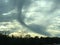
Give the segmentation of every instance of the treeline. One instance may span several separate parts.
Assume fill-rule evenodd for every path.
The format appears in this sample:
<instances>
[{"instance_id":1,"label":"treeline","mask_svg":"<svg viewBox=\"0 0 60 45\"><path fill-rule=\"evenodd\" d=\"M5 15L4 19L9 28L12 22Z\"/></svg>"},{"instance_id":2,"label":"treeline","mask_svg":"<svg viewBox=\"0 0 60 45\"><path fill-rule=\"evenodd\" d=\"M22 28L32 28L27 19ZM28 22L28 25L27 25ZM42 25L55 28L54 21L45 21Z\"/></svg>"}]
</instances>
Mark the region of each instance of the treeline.
<instances>
[{"instance_id":1,"label":"treeline","mask_svg":"<svg viewBox=\"0 0 60 45\"><path fill-rule=\"evenodd\" d=\"M21 37L13 37L15 36L9 37L10 36L0 34L0 45L40 45L51 44L55 43L59 44L60 42L60 38L54 37L50 38L52 37L48 37L44 38L44 37L39 38L38 36L34 37L34 38L29 36L28 38L28 36L23 38Z\"/></svg>"}]
</instances>

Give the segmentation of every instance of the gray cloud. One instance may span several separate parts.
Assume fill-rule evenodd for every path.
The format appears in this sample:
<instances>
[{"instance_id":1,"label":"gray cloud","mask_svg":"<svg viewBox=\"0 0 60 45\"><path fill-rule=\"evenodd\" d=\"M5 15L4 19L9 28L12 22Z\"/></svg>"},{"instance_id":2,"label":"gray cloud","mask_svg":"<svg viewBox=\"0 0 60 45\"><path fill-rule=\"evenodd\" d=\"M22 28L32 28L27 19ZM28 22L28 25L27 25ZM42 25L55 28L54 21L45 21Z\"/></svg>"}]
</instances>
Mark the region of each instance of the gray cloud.
<instances>
[{"instance_id":1,"label":"gray cloud","mask_svg":"<svg viewBox=\"0 0 60 45\"><path fill-rule=\"evenodd\" d=\"M41 34L48 36L52 36L47 32L47 28L45 26L34 24L32 24L27 27L34 32Z\"/></svg>"},{"instance_id":2,"label":"gray cloud","mask_svg":"<svg viewBox=\"0 0 60 45\"><path fill-rule=\"evenodd\" d=\"M18 22L21 23L21 26L27 28L30 30L34 32L39 33L39 34L47 35L47 36L51 36L51 34L49 32L47 32L48 25L49 26L53 24L53 20L52 20L54 17L57 17L55 15L57 15L57 14L54 14L56 10L59 8L59 5L60 5L59 1L60 2L60 0L53 0L50 3L53 2L53 5L51 7L47 7L48 5L44 7L42 7L43 8L39 7L41 5L39 4L38 6L34 5L32 6L32 3L35 3L36 2L37 5L37 1L34 2L32 0L8 0L8 2L6 3L3 0L2 1L0 0L1 3L0 3L0 22L6 22L6 21L8 22L11 21L12 22L12 20L15 20L16 19ZM30 11L30 8L31 8L31 10L33 10L32 12L30 12L31 13L31 16L29 17L28 18L26 16L28 16L25 13L28 13L29 16L30 14L28 13L28 10ZM10 14L8 12L12 11L13 9L15 9L15 6L17 10L16 10L18 13L10 13ZM32 21L33 23L29 24L29 25L25 24L26 22L25 22L25 19L27 19L27 21ZM2 15L3 13L7 13L7 15ZM26 12L23 14L22 9ZM38 17L34 18L34 16L33 15L36 15ZM33 22L34 20L38 20L36 22ZM32 14L32 12L34 12L35 11L35 14ZM46 3L48 3L50 0L47 1ZM36 10L33 10L34 8L36 8ZM12 30L15 30L15 29L12 29ZM38 2L40 3L41 1ZM37 9L36 7L38 7ZM38 14L38 12L40 13ZM44 16L42 17L42 15ZM37 25L36 23L38 23ZM18 29L16 28L16 30ZM46 7L47 7L47 10ZM51 5L49 4L49 5ZM43 3L43 2L42 3ZM42 4L43 5L43 4ZM34 6L35 6L35 7ZM13 12L14 12L14 11ZM51 16L50 16L51 15ZM60 21L60 20L59 21ZM40 22L39 21L40 21ZM30 22L29 23L30 23ZM57 29L56 30L57 30Z\"/></svg>"},{"instance_id":3,"label":"gray cloud","mask_svg":"<svg viewBox=\"0 0 60 45\"><path fill-rule=\"evenodd\" d=\"M18 0L17 3L18 13L19 11L18 16L17 20L21 23L21 24L26 26L26 24L24 22L25 17L22 13L22 9L25 5L27 7L29 5L30 1L28 0Z\"/></svg>"},{"instance_id":4,"label":"gray cloud","mask_svg":"<svg viewBox=\"0 0 60 45\"><path fill-rule=\"evenodd\" d=\"M57 17L55 15L57 15L57 14L53 14L58 9L59 5L58 4L60 3L57 4L58 1L57 0L56 1L53 0L53 2L54 4L52 6L50 11L48 8L47 9L49 10L48 12L45 10L45 11L43 10L43 12L42 13L46 13L46 14L45 16L44 19L46 19L47 18L47 20L43 20L43 18L41 20L43 20L42 23L44 25L43 23L43 21L45 21L45 22L44 22L45 24L47 23L48 25L45 25L45 26L41 26L41 25L36 25L36 24L33 25L34 24L26 26L33 31L37 32L38 33L45 35L45 34L51 36L49 32L46 32L48 30L46 29L49 25L52 25L54 23L52 22L53 20L52 20L54 17ZM28 20L29 21L29 20L32 20L33 21L32 19L29 18L29 20ZM39 12L41 12L41 10L38 10ZM37 29L40 29L37 31ZM34 18L34 17L31 17ZM33 8L31 7L31 8ZM50 15L52 15L50 16ZM40 19L40 18L38 17ZM46 21L48 21L46 22ZM45 27L45 26L47 26ZM57 2L56 2L57 1ZM57 6L58 5L58 6ZM45 7L46 8L46 7ZM37 8L36 8L37 9ZM28 14L29 15L29 14ZM33 14L34 15L34 14ZM38 15L38 14L37 14ZM41 16L41 15L40 16ZM47 17L48 17L48 18ZM55 20L56 21L56 20ZM48 23L49 23L49 24ZM56 29L57 30L57 29ZM44 33L43 33L44 32ZM47 34L46 33L47 33Z\"/></svg>"}]
</instances>

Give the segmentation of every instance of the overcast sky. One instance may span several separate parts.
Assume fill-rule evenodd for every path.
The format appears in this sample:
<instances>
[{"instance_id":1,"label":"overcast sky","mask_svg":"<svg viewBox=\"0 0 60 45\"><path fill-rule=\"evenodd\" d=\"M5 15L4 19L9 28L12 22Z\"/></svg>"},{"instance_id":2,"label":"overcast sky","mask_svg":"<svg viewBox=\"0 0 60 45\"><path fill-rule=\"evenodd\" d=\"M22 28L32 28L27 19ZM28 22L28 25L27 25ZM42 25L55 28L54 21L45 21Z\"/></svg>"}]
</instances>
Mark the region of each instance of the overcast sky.
<instances>
[{"instance_id":1,"label":"overcast sky","mask_svg":"<svg viewBox=\"0 0 60 45\"><path fill-rule=\"evenodd\" d=\"M10 31L10 33L17 32L23 30L27 32L31 32L41 34L47 36L53 37L54 36L60 37L59 33L60 35L60 5L59 7L60 3L60 0L0 0L0 31Z\"/></svg>"}]
</instances>

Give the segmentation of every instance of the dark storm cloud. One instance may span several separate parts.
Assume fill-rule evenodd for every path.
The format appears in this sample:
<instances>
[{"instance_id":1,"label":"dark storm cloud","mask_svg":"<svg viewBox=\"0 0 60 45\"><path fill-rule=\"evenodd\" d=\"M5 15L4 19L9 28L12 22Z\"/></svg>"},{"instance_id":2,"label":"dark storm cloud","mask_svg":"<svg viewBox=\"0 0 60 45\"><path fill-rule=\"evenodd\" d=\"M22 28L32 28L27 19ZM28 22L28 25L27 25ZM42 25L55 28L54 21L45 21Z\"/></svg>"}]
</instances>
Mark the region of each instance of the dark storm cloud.
<instances>
[{"instance_id":1,"label":"dark storm cloud","mask_svg":"<svg viewBox=\"0 0 60 45\"><path fill-rule=\"evenodd\" d=\"M27 27L34 32L45 35L46 36L51 36L47 31L46 27L42 26L43 25L32 24Z\"/></svg>"},{"instance_id":2,"label":"dark storm cloud","mask_svg":"<svg viewBox=\"0 0 60 45\"><path fill-rule=\"evenodd\" d=\"M25 24L24 19L27 18L22 14L22 9L25 6L25 9L26 9L26 6L28 8L29 5L29 2L31 4L31 1L28 0L22 1L22 3L21 3L21 7L20 4L17 5L18 6L19 14L18 15L19 15L18 21L24 26L26 27L32 31L40 34L43 34L43 35L49 36L50 34L48 32L46 32L46 27L43 26L37 25L36 24L27 25ZM20 2L19 2L20 3ZM27 15L26 16L27 16Z\"/></svg>"},{"instance_id":3,"label":"dark storm cloud","mask_svg":"<svg viewBox=\"0 0 60 45\"><path fill-rule=\"evenodd\" d=\"M26 26L24 22L25 17L22 13L22 10L25 5L25 8L28 7L29 3L32 1L30 0L18 0L17 3L18 13L19 11L18 16L18 20L21 24Z\"/></svg>"},{"instance_id":4,"label":"dark storm cloud","mask_svg":"<svg viewBox=\"0 0 60 45\"><path fill-rule=\"evenodd\" d=\"M0 13L3 14L1 13L6 13L12 10L12 8L13 10L15 6L13 5L12 0L10 3L9 0L7 1L9 2L5 2L5 0L1 0L3 1L0 1Z\"/></svg>"},{"instance_id":5,"label":"dark storm cloud","mask_svg":"<svg viewBox=\"0 0 60 45\"><path fill-rule=\"evenodd\" d=\"M28 4L28 5L21 5L21 7L20 6L18 7L19 11L21 12L19 13L19 18L18 19L23 26L26 26L29 29L32 30L33 32L36 32L40 34L46 35L49 36L50 34L48 32L46 32L46 27L43 26L37 25L36 24L27 25L24 23L25 16L22 15L21 10L24 6L27 6L28 9L29 4L27 3L28 1L25 2L25 4ZM24 3L23 1L21 4ZM22 8L21 7L22 7ZM20 8L21 8L21 9ZM26 16L27 16L27 15Z\"/></svg>"},{"instance_id":6,"label":"dark storm cloud","mask_svg":"<svg viewBox=\"0 0 60 45\"><path fill-rule=\"evenodd\" d=\"M29 4L30 3L32 2L29 0L8 0L7 4L4 0L0 0L0 21L5 21L3 20L8 21L8 18L12 18L15 19L16 16L13 15L16 15L12 13L10 14L11 16L10 17L6 15L6 16L1 15L4 13L7 13L15 8L15 7L18 8L18 14L16 14L18 19L17 20L21 23L25 25L24 23L25 15L24 17L22 13L22 9L25 5L26 8ZM7 17L7 18L6 19L6 17ZM12 19L10 19L10 20L11 20Z\"/></svg>"},{"instance_id":7,"label":"dark storm cloud","mask_svg":"<svg viewBox=\"0 0 60 45\"><path fill-rule=\"evenodd\" d=\"M22 13L22 10L24 6L24 9L27 9L28 8L29 9L29 7L32 2L32 0L8 0L9 2L6 4L6 3L4 3L3 1L0 0L1 3L0 3L0 22L2 22L2 21L4 22L7 21L7 22L15 19L18 20L20 24L21 23L22 26L28 28L30 30L34 32L39 33L39 34L42 34L47 36L51 36L50 33L47 32L47 26L46 27L41 25L37 25L37 24L30 24L30 25L26 25L24 21L26 18L27 15L26 15ZM53 10L49 11L48 16L49 16L49 13L53 13L56 9L59 8L59 5L60 3L59 4L60 0L55 0L53 6L50 8ZM6 15L4 16L1 14L6 13L12 10L12 9L15 9L15 7L17 8L18 12L17 14L14 14L12 13L10 14L10 16L8 16ZM33 17L27 21L29 21L29 20L33 20ZM42 12L40 10L37 11ZM12 29L12 30L16 30L16 29ZM46 23L48 23L48 21ZM16 18L16 17L18 17ZM50 21L49 22L50 23ZM49 19L50 20L50 19ZM49 25L49 24L48 24ZM12 32L12 31L11 31Z\"/></svg>"},{"instance_id":8,"label":"dark storm cloud","mask_svg":"<svg viewBox=\"0 0 60 45\"><path fill-rule=\"evenodd\" d=\"M37 33L49 36L51 36L50 33L48 33L46 28L48 27L46 26L47 27L39 25L34 24L28 25L25 24L27 27L28 28L32 30L33 32L37 32ZM55 12L58 7L59 9L59 3L60 1L56 0L55 1L53 0L54 3L52 7L51 6L51 11L50 9L49 13L47 11L48 15L48 17L50 12L52 15L53 16L52 12L53 14ZM50 17L49 21L50 19L49 23L51 23L51 19L52 20ZM47 23L49 22L45 22ZM25 19L25 18L24 17L24 19ZM32 19L31 18L31 20L32 20ZM21 22L22 22L22 21L21 20ZM48 24L48 25L49 25L50 24Z\"/></svg>"},{"instance_id":9,"label":"dark storm cloud","mask_svg":"<svg viewBox=\"0 0 60 45\"><path fill-rule=\"evenodd\" d=\"M2 14L7 13L16 8L14 7L17 6L13 4L16 4L14 2L16 1L10 0L6 0L9 2L5 2L5 0L0 0L0 22L6 22L7 20L7 22L12 20L16 18L16 14L10 13L12 14L4 15ZM8 17L8 15L9 15L9 16Z\"/></svg>"},{"instance_id":10,"label":"dark storm cloud","mask_svg":"<svg viewBox=\"0 0 60 45\"><path fill-rule=\"evenodd\" d=\"M60 8L59 4L60 6L60 0L53 0L54 4L53 4L51 9L53 9L49 12L51 13Z\"/></svg>"}]
</instances>

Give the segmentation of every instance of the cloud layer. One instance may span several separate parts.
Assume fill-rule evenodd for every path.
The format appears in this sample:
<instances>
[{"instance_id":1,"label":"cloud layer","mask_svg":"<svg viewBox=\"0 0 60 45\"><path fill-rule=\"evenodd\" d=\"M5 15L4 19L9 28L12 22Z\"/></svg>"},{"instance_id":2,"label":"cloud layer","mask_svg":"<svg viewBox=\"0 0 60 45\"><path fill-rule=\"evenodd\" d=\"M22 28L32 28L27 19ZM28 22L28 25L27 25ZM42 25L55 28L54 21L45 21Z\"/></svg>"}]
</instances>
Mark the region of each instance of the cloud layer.
<instances>
[{"instance_id":1,"label":"cloud layer","mask_svg":"<svg viewBox=\"0 0 60 45\"><path fill-rule=\"evenodd\" d=\"M60 30L60 14L59 16L60 12L60 7L59 9L60 5L59 7L60 2L59 4L60 1L58 0L7 0L5 1L1 0L3 1L0 0L1 4L0 5L0 10L1 8L0 13L0 18L1 16L0 21L0 25L1 23L0 28L0 30L3 30L4 32L5 29L9 31L11 32L9 33L17 32L23 30L25 30L27 32L31 32L41 34L47 36L51 36L49 37L54 36L58 36L59 38L60 34L59 36L60 32L59 34Z\"/></svg>"}]
</instances>

